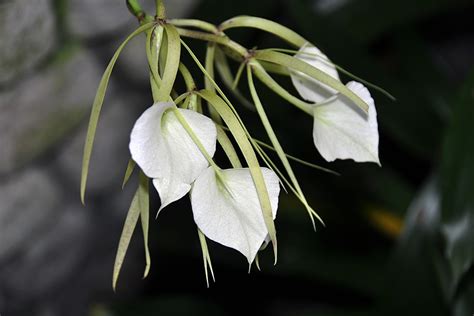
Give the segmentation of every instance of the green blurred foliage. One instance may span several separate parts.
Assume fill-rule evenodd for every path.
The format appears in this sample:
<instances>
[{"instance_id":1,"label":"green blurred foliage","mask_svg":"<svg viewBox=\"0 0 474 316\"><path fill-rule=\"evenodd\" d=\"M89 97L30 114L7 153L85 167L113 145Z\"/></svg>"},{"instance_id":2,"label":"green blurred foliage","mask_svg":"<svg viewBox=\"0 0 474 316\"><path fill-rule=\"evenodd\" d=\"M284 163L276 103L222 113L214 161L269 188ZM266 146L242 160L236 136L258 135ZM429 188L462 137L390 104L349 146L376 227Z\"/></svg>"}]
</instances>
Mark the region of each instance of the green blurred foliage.
<instances>
[{"instance_id":1,"label":"green blurred foliage","mask_svg":"<svg viewBox=\"0 0 474 316\"><path fill-rule=\"evenodd\" d=\"M433 55L440 43L462 31L474 35L474 27L459 21L451 23L448 19L470 16L466 12L474 12L474 3L470 1L436 0L338 1L339 6L331 11L317 10L313 0L281 1L231 1L203 0L193 17L217 23L236 15L245 14L266 17L291 27L322 49L333 61L360 76L385 88L398 98L395 103L374 91L381 137L380 152L383 167L346 161L327 164L318 155L311 138L312 120L259 85L262 100L287 152L338 171L343 176L337 177L294 165L310 202L326 221L327 226L314 233L302 207L293 196L282 194L277 222L280 252L278 266L272 267L270 253L263 253L261 260L264 271L247 274L245 262L235 252L210 242L210 246L217 282L206 289L201 263L199 246L188 201L180 201L165 211L151 228L153 265L143 297L110 305L112 315L240 315L245 314L284 315L471 315L474 311L474 277L473 268L474 230L474 73L457 75L454 79L441 69ZM229 34L246 46L270 47L281 46L281 42L261 32L252 30L232 30ZM388 234L385 226L372 220L368 213L384 214L392 223L403 220L403 229L395 235ZM255 136L266 139L255 114L242 109L242 115ZM194 45L199 57L203 60L204 49ZM241 89L246 92L245 82L241 82ZM284 86L291 87L287 79Z\"/></svg>"}]
</instances>

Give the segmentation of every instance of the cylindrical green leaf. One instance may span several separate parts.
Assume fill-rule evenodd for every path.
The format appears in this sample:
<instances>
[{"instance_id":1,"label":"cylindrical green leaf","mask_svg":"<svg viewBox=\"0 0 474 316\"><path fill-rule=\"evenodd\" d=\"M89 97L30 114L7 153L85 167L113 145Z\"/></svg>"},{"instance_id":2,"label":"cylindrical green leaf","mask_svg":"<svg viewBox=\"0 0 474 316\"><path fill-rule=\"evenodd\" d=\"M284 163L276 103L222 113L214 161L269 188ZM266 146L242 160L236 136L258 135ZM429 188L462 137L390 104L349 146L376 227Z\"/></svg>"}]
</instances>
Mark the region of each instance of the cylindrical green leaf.
<instances>
[{"instance_id":1,"label":"cylindrical green leaf","mask_svg":"<svg viewBox=\"0 0 474 316\"><path fill-rule=\"evenodd\" d=\"M85 193L88 175L89 165L92 152L95 135L100 114L108 84L112 71L119 56L123 49L132 38L153 27L154 23L148 23L141 26L128 36L123 43L122 43L114 54L107 67L101 79L93 104L89 121L83 156L81 178L81 189L80 187L81 200L84 205L85 202Z\"/></svg>"},{"instance_id":2,"label":"cylindrical green leaf","mask_svg":"<svg viewBox=\"0 0 474 316\"><path fill-rule=\"evenodd\" d=\"M233 28L254 28L271 33L279 37L298 48L308 41L301 36L295 32L288 28L280 24L273 21L262 18L250 16L239 16L230 19L224 22L220 25L219 29L223 31Z\"/></svg>"},{"instance_id":3,"label":"cylindrical green leaf","mask_svg":"<svg viewBox=\"0 0 474 316\"><path fill-rule=\"evenodd\" d=\"M297 179L283 149L276 135L266 114L262 104L256 90L253 80L252 73L252 67L250 64L247 66L247 70L249 89L251 94L256 108L268 136L271 142L274 147L276 152L286 171L289 176L291 181L306 209L314 226L315 225L313 216L317 217L323 224L322 220L316 212L309 206L297 180Z\"/></svg>"},{"instance_id":4,"label":"cylindrical green leaf","mask_svg":"<svg viewBox=\"0 0 474 316\"><path fill-rule=\"evenodd\" d=\"M161 84L158 88L158 101L168 101L171 94L172 88L174 84L178 70L180 62L180 50L181 46L179 34L178 33L173 25L168 24L164 26L167 37L167 52L166 59L165 68L164 72L162 76L162 80Z\"/></svg>"},{"instance_id":5,"label":"cylindrical green leaf","mask_svg":"<svg viewBox=\"0 0 474 316\"><path fill-rule=\"evenodd\" d=\"M273 51L264 50L255 52L255 58L259 60L263 60L284 66L290 69L301 72L340 92L351 100L366 113L368 113L368 106L361 98L339 81L322 71L297 58L288 55Z\"/></svg>"}]
</instances>

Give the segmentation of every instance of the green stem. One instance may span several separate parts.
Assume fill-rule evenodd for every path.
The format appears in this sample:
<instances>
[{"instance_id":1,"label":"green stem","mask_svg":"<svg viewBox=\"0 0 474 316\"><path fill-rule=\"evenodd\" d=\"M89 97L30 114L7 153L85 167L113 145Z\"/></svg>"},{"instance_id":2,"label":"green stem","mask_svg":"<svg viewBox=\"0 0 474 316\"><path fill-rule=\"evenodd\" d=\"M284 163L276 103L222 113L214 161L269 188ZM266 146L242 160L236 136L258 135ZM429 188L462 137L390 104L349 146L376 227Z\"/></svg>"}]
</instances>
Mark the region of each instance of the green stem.
<instances>
[{"instance_id":1,"label":"green stem","mask_svg":"<svg viewBox=\"0 0 474 316\"><path fill-rule=\"evenodd\" d=\"M273 129L264 109L256 90L253 79L252 72L252 66L249 64L247 67L247 76L249 88L252 97L256 108L261 120L265 130L271 142L274 147L276 152L286 171L293 185L296 190L296 195L300 197L300 199L307 210L313 225L316 230L313 215L317 218L324 224L322 220L314 210L308 204L304 195L286 155Z\"/></svg>"},{"instance_id":2,"label":"green stem","mask_svg":"<svg viewBox=\"0 0 474 316\"><path fill-rule=\"evenodd\" d=\"M264 83L268 88L272 90L284 99L297 107L308 114L312 116L313 114L313 110L314 104L309 103L305 102L294 96L285 89L268 74L265 70L260 64L260 63L256 61L252 61L249 63L254 73L260 81Z\"/></svg>"},{"instance_id":3,"label":"green stem","mask_svg":"<svg viewBox=\"0 0 474 316\"><path fill-rule=\"evenodd\" d=\"M295 32L288 28L278 23L262 18L250 16L238 16L225 21L219 26L219 30L223 31L234 28L254 28L271 33L281 38L289 43L294 46L299 48L307 42L304 38Z\"/></svg>"},{"instance_id":4,"label":"green stem","mask_svg":"<svg viewBox=\"0 0 474 316\"><path fill-rule=\"evenodd\" d=\"M247 63L246 62L242 62L239 67L236 74L235 78L232 84L232 90L236 90L242 74L243 70Z\"/></svg>"},{"instance_id":5,"label":"green stem","mask_svg":"<svg viewBox=\"0 0 474 316\"><path fill-rule=\"evenodd\" d=\"M205 61L205 69L208 75L204 75L205 89L210 91L215 92L215 89L209 78L214 79L215 75L214 74L214 64L216 44L213 42L209 42L207 45ZM221 118L214 108L210 104L208 108L211 117L214 121L220 124L222 123Z\"/></svg>"},{"instance_id":6,"label":"green stem","mask_svg":"<svg viewBox=\"0 0 474 316\"><path fill-rule=\"evenodd\" d=\"M126 0L126 4L128 9L132 15L134 15L141 24L148 22L150 22L154 19L151 16L147 15L140 5L137 0Z\"/></svg>"},{"instance_id":7,"label":"green stem","mask_svg":"<svg viewBox=\"0 0 474 316\"><path fill-rule=\"evenodd\" d=\"M174 99L173 102L177 105L183 101L183 100L189 96L190 96L190 93L188 92L186 92L184 93L179 96L175 98L172 99Z\"/></svg>"},{"instance_id":8,"label":"green stem","mask_svg":"<svg viewBox=\"0 0 474 316\"><path fill-rule=\"evenodd\" d=\"M279 48L268 48L264 50L274 51L293 54L318 58L324 62L328 65L333 66L339 71L355 80L356 80L380 92L393 101L397 101L395 97L387 91L381 87L353 74L341 66L332 62L332 61L328 59L325 55L321 54L311 53L307 53L303 51L287 49Z\"/></svg>"},{"instance_id":9,"label":"green stem","mask_svg":"<svg viewBox=\"0 0 474 316\"><path fill-rule=\"evenodd\" d=\"M181 74L184 80L186 87L187 91L190 92L194 90L196 90L196 85L194 80L190 72L186 66L182 63L180 61L179 67L179 71Z\"/></svg>"},{"instance_id":10,"label":"green stem","mask_svg":"<svg viewBox=\"0 0 474 316\"><path fill-rule=\"evenodd\" d=\"M168 19L167 22L176 26L183 27L192 27L200 29L211 33L218 34L219 32L218 28L214 25L205 21L194 19Z\"/></svg>"},{"instance_id":11,"label":"green stem","mask_svg":"<svg viewBox=\"0 0 474 316\"><path fill-rule=\"evenodd\" d=\"M163 1L164 0L157 0L155 1L156 5L156 17L159 19L165 19L166 17L166 12L165 7Z\"/></svg>"},{"instance_id":12,"label":"green stem","mask_svg":"<svg viewBox=\"0 0 474 316\"><path fill-rule=\"evenodd\" d=\"M192 38L210 42L214 42L227 47L243 59L247 57L248 53L247 49L238 43L231 40L225 35L219 35L196 31L180 28L176 28L180 36Z\"/></svg>"}]
</instances>

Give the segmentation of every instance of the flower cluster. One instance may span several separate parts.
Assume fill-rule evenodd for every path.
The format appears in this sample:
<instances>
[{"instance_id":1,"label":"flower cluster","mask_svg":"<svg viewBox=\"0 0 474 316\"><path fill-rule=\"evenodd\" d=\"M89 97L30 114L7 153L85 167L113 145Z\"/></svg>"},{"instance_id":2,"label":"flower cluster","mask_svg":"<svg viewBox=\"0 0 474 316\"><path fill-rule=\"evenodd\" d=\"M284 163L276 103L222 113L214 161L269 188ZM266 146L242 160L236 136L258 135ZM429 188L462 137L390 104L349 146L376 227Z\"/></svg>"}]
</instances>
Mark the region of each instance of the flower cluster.
<instances>
[{"instance_id":1,"label":"flower cluster","mask_svg":"<svg viewBox=\"0 0 474 316\"><path fill-rule=\"evenodd\" d=\"M150 257L148 249L149 197L148 183L150 178L160 197L161 205L157 213L189 193L193 215L199 234L207 279L209 269L213 273L206 238L237 250L245 256L249 264L258 263L258 252L272 242L276 263L277 243L274 221L276 215L281 184L294 194L307 211L313 224L319 217L308 203L290 164L290 160L302 161L286 154L273 129L254 83L255 77L288 102L314 118L313 137L315 146L325 160L352 159L358 162L374 162L379 164L377 119L374 101L366 87L359 82L351 81L345 85L340 80L337 67L317 48L295 32L275 22L255 17L241 16L228 20L217 26L199 20L166 18L162 1L157 1L157 17L152 17L143 12L136 1L129 0L129 8L142 24L117 50L103 76L93 105L84 153L81 192L83 202L94 137L109 78L117 58L130 39L142 33L146 34L145 49L148 57L151 89L154 102L137 120L132 130L129 145L131 157L124 180L124 186L137 165L140 170L140 183L130 207L120 241L115 264L113 282L114 288L132 235L140 217L145 242L146 262L145 277L150 267ZM247 49L229 38L225 32L232 28L255 28L269 32L283 39L296 49ZM252 137L240 117L236 108L216 82L215 69L226 87L242 104L256 111L272 145L266 144ZM198 85L186 66L181 61L181 48L187 51L205 76L204 89L198 89ZM203 65L182 38L193 38L207 42L206 60ZM272 77L271 72L290 77L302 100L285 89ZM221 168L213 158L218 142L229 159L231 168ZM246 72L251 102L236 87L244 70ZM285 171L280 171L266 153L266 148L275 151ZM176 92L179 88L175 83L178 72L183 78L187 89L181 95ZM235 77L229 63L230 58L241 62ZM304 161L302 163L321 169L325 169Z\"/></svg>"},{"instance_id":2,"label":"flower cluster","mask_svg":"<svg viewBox=\"0 0 474 316\"><path fill-rule=\"evenodd\" d=\"M137 121L131 133L130 150L133 159L147 176L153 179L153 184L160 196L161 206L158 212L171 203L181 198L191 191L191 203L195 222L205 236L219 243L237 250L247 257L249 264L253 262L268 233L260 209L259 201L249 168L221 169L213 164L211 166L205 158L214 156L217 139L217 130L214 122L206 116L187 109L178 109L173 102L158 102L145 111ZM276 215L279 191L278 176L269 168L261 168L270 200L273 219ZM197 138L199 148L181 123L178 116L184 119Z\"/></svg>"}]
</instances>

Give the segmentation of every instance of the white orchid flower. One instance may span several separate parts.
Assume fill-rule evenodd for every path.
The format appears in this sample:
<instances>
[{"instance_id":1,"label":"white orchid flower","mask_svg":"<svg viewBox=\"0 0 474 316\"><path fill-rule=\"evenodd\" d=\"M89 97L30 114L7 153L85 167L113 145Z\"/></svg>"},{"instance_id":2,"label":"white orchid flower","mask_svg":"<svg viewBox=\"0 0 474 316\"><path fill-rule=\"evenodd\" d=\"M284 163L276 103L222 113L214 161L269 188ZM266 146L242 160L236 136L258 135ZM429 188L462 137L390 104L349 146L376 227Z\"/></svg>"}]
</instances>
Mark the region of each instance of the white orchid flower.
<instances>
[{"instance_id":1,"label":"white orchid flower","mask_svg":"<svg viewBox=\"0 0 474 316\"><path fill-rule=\"evenodd\" d=\"M191 202L195 222L199 228L209 239L237 250L245 256L250 264L253 262L257 253L266 240L268 233L263 217L256 189L249 168L240 168L220 170L219 175L211 167L206 170L196 179L191 192ZM275 219L278 205L279 179L274 172L266 168L261 168L269 196L272 210L273 217Z\"/></svg>"},{"instance_id":2,"label":"white orchid flower","mask_svg":"<svg viewBox=\"0 0 474 316\"><path fill-rule=\"evenodd\" d=\"M158 102L146 110L135 123L132 132L129 146L132 158L140 167L147 176L153 179L153 183L160 196L161 202L160 212L166 206L184 196L191 189L191 185L194 181L208 166L208 162L182 125L172 110L176 105L172 102ZM183 109L178 109L198 138L209 155L213 157L216 147L217 134L215 124L207 117L194 111Z\"/></svg>"},{"instance_id":3,"label":"white orchid flower","mask_svg":"<svg viewBox=\"0 0 474 316\"><path fill-rule=\"evenodd\" d=\"M314 121L313 138L315 146L326 161L333 161L337 159L352 159L358 162L374 162L380 165L378 154L378 147L379 139L377 117L374 101L366 87L360 83L352 81L345 85L362 99L368 106L368 113L364 113L356 104L346 97L333 89L306 75L296 72L291 73L292 82L302 98L315 103L313 110ZM317 48L309 44L304 44L295 57L302 60L338 80L339 78L336 68L324 54Z\"/></svg>"}]
</instances>

